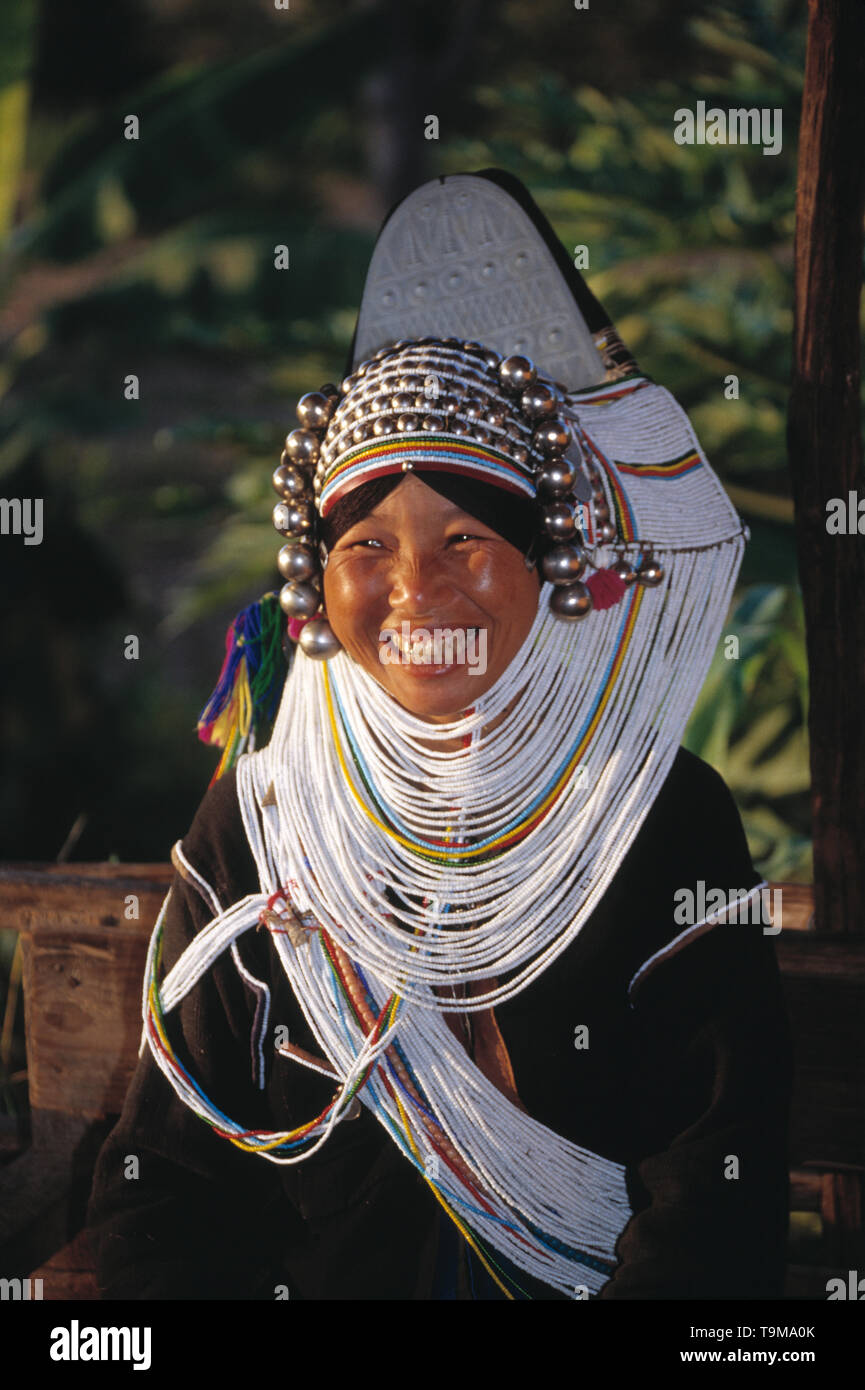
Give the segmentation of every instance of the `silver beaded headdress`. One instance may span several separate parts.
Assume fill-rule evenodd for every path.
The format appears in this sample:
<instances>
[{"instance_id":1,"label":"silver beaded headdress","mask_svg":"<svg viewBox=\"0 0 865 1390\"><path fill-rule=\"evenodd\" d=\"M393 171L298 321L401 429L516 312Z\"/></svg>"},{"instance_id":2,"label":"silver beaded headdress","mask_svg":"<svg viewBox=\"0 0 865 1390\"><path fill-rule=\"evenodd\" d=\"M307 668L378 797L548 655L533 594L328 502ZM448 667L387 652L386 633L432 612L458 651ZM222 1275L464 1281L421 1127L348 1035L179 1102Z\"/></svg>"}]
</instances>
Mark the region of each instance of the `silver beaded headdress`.
<instances>
[{"instance_id":1,"label":"silver beaded headdress","mask_svg":"<svg viewBox=\"0 0 865 1390\"><path fill-rule=\"evenodd\" d=\"M326 517L335 502L366 481L393 473L434 471L464 474L537 502L544 577L555 586L549 603L554 614L565 619L585 618L595 604L606 606L635 580L652 587L663 575L650 552L626 559L624 547L600 584L582 581L599 548L617 539L601 474L565 417L565 388L543 377L527 356L501 354L474 341L424 338L414 342L399 341L360 363L338 388L329 385L303 396L296 409L300 428L291 432L272 482L281 499L273 510L274 526L287 538L277 561L285 582L279 600L306 655L325 659L340 649L323 617L315 540L316 519Z\"/></svg>"}]
</instances>

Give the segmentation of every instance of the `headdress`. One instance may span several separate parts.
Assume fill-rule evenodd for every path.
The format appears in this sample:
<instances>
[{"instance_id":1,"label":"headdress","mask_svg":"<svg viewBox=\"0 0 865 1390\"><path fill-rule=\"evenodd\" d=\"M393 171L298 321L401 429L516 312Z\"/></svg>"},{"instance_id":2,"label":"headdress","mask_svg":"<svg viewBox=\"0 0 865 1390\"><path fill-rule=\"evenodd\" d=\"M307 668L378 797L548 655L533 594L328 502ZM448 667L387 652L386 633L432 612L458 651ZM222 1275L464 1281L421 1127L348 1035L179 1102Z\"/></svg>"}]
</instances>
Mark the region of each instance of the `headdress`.
<instances>
[{"instance_id":1,"label":"headdress","mask_svg":"<svg viewBox=\"0 0 865 1390\"><path fill-rule=\"evenodd\" d=\"M313 626L296 627L303 650L313 658L326 659L340 649L323 617L315 544L316 513L324 519L336 500L364 481L398 472L452 472L477 478L538 504L539 545L543 548L542 573L554 586L549 605L560 618L578 619L619 599L630 583L656 586L664 575L650 550L616 535L602 473L565 417L567 397L563 388L543 377L528 357L504 356L473 341L425 338L415 342L397 341L363 362L342 382L342 395L330 384L302 397L296 410L301 427L290 433L272 484L282 499L274 508L274 525L287 539L277 562L286 582L279 596L284 612L298 624L313 619ZM586 569L611 542L618 542L612 565L594 566L590 585L581 582Z\"/></svg>"},{"instance_id":2,"label":"headdress","mask_svg":"<svg viewBox=\"0 0 865 1390\"><path fill-rule=\"evenodd\" d=\"M182 1099L234 1141L277 1162L297 1163L320 1147L356 1097L376 1116L476 1248L492 1250L563 1292L599 1288L615 1267L614 1245L629 1213L622 1166L567 1141L515 1108L474 1066L442 1019L454 1006L439 987L479 987L459 1005L466 1013L498 1004L522 990L574 940L607 889L667 776L726 614L744 546L743 527L701 451L687 418L668 393L637 371L596 304L567 282L534 219L496 180L457 175L420 189L391 214L375 251L359 320L354 369L336 396L325 390L307 399L280 485L290 491L303 452L312 494L304 506L286 500L288 610L313 576L314 550L301 539L340 494L375 473L430 459L437 469L453 465L531 498L543 493L550 564L533 627L508 669L472 708L447 725L430 725L406 711L320 630L310 645L328 645L325 662L307 660L308 638L289 675L270 744L238 762L238 797L262 892L216 915L158 988L156 928L145 994L145 1029L156 1059ZM216 1110L165 1044L160 1012L174 1007L220 952L261 920L339 1084L332 1105L297 1131L252 1137ZM417 379L439 382L438 406L423 415ZM453 291L415 311L415 293L432 282ZM447 340L484 322L494 346ZM441 338L403 341L421 317ZM523 408L533 395L555 405L548 415ZM318 612L319 592L312 584L308 613Z\"/></svg>"}]
</instances>

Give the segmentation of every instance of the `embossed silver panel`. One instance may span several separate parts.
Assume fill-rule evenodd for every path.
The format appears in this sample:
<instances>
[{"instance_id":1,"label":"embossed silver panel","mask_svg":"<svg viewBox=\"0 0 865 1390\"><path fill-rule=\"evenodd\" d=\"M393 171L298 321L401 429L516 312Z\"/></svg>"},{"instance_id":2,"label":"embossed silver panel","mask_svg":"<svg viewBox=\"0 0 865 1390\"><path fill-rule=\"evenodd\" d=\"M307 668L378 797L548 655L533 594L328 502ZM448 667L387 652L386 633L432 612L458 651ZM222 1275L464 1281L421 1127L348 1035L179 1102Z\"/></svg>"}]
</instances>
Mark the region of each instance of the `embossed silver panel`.
<instances>
[{"instance_id":1,"label":"embossed silver panel","mask_svg":"<svg viewBox=\"0 0 865 1390\"><path fill-rule=\"evenodd\" d=\"M503 354L520 353L529 356L545 374L572 390L602 383L606 371L581 312L541 236L519 204L493 182L473 175L452 175L429 182L408 196L389 220L379 237L369 268L360 310L354 364L395 340L434 336L478 340Z\"/></svg>"}]
</instances>

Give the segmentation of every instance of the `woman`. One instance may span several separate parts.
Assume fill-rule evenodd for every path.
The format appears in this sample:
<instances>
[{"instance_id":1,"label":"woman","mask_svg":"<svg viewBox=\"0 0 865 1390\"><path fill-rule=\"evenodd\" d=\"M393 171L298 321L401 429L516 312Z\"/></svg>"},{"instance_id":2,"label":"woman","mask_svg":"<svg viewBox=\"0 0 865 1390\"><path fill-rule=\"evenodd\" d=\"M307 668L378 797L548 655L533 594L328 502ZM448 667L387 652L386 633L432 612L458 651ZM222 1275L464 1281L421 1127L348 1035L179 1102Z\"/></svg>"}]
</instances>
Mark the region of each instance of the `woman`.
<instances>
[{"instance_id":1,"label":"woman","mask_svg":"<svg viewBox=\"0 0 865 1390\"><path fill-rule=\"evenodd\" d=\"M744 545L742 529L676 403L634 368L595 302L563 267L537 209L502 176L459 176L417 191L388 218L370 270L349 377L304 397L275 480L283 607L298 645L270 742L223 771L173 855L177 874L152 942L145 993L145 1049L120 1121L101 1152L91 1211L102 1287L109 1298L731 1298L780 1296L786 1232L788 1051L775 957L759 923L724 911L684 925L675 905L700 884L754 898L761 888L730 793L712 770L677 746L725 615ZM570 292L570 331L557 341L568 389L518 351L527 337L508 323L493 348L455 334L478 304L465 296L479 225L501 227L501 260L482 247L479 276L506 263L532 278L533 300ZM425 314L436 339L416 334L417 218L427 217L426 253L457 280L453 301ZM236 688L259 694L273 603L260 610L228 657Z\"/></svg>"}]
</instances>

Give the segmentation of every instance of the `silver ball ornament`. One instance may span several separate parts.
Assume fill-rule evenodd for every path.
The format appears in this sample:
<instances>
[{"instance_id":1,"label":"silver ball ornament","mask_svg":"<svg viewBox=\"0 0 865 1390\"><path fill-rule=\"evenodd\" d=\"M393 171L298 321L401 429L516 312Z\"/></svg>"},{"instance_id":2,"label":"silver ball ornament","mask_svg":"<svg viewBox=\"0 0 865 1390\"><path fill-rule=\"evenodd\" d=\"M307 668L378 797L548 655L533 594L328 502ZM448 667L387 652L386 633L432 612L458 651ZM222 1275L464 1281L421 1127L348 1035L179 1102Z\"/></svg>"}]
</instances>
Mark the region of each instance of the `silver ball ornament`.
<instances>
[{"instance_id":1,"label":"silver ball ornament","mask_svg":"<svg viewBox=\"0 0 865 1390\"><path fill-rule=\"evenodd\" d=\"M637 578L637 573L635 568L625 556L621 556L611 568L623 582L627 586L633 585Z\"/></svg>"},{"instance_id":2,"label":"silver ball ornament","mask_svg":"<svg viewBox=\"0 0 865 1390\"><path fill-rule=\"evenodd\" d=\"M539 469L536 475L536 481L537 491L540 496L556 499L561 498L572 491L575 480L574 470L567 460L560 458L549 462Z\"/></svg>"},{"instance_id":3,"label":"silver ball ornament","mask_svg":"<svg viewBox=\"0 0 865 1390\"><path fill-rule=\"evenodd\" d=\"M585 570L586 561L583 552L576 546L559 546L550 551L542 558L542 570L545 579L555 585L570 584L580 580Z\"/></svg>"},{"instance_id":4,"label":"silver ball ornament","mask_svg":"<svg viewBox=\"0 0 865 1390\"><path fill-rule=\"evenodd\" d=\"M592 611L593 603L592 596L586 585L578 581L573 584L556 588L550 597L549 605L551 610L556 616L568 620L578 620L584 618Z\"/></svg>"},{"instance_id":5,"label":"silver ball ornament","mask_svg":"<svg viewBox=\"0 0 865 1390\"><path fill-rule=\"evenodd\" d=\"M533 446L548 458L556 458L564 452L570 442L570 434L564 423L558 419L550 419L542 424L535 430L532 440Z\"/></svg>"},{"instance_id":6,"label":"silver ball ornament","mask_svg":"<svg viewBox=\"0 0 865 1390\"><path fill-rule=\"evenodd\" d=\"M545 530L554 540L566 543L570 541L576 530L575 515L572 507L564 502L554 502L543 509L543 522Z\"/></svg>"},{"instance_id":7,"label":"silver ball ornament","mask_svg":"<svg viewBox=\"0 0 865 1390\"><path fill-rule=\"evenodd\" d=\"M272 485L275 492L283 499L293 499L302 496L308 485L306 476L301 470L291 465L280 464L274 471L272 477Z\"/></svg>"},{"instance_id":8,"label":"silver ball ornament","mask_svg":"<svg viewBox=\"0 0 865 1390\"><path fill-rule=\"evenodd\" d=\"M311 579L317 573L317 562L314 553L309 546L296 542L283 545L277 555L277 567L282 578L287 581L295 580L300 581Z\"/></svg>"},{"instance_id":9,"label":"silver ball ornament","mask_svg":"<svg viewBox=\"0 0 865 1390\"><path fill-rule=\"evenodd\" d=\"M326 619L315 619L305 624L300 633L299 644L305 655L314 660L326 660L336 655L341 649L341 645Z\"/></svg>"},{"instance_id":10,"label":"silver ball ornament","mask_svg":"<svg viewBox=\"0 0 865 1390\"><path fill-rule=\"evenodd\" d=\"M536 382L523 393L520 402L520 408L523 414L532 420L538 420L554 416L557 409L557 399L551 389L542 383Z\"/></svg>"},{"instance_id":11,"label":"silver ball ornament","mask_svg":"<svg viewBox=\"0 0 865 1390\"><path fill-rule=\"evenodd\" d=\"M637 581L647 587L655 587L661 583L665 573L663 568L651 554L643 556L637 574Z\"/></svg>"},{"instance_id":12,"label":"silver ball ornament","mask_svg":"<svg viewBox=\"0 0 865 1390\"><path fill-rule=\"evenodd\" d=\"M310 501L302 501L289 506L288 525L289 531L293 533L305 533L312 528L314 517L314 507Z\"/></svg>"},{"instance_id":13,"label":"silver ball ornament","mask_svg":"<svg viewBox=\"0 0 865 1390\"><path fill-rule=\"evenodd\" d=\"M320 605L320 594L312 584L296 580L292 580L284 584L279 594L279 603L282 610L289 618L310 618L317 612Z\"/></svg>"},{"instance_id":14,"label":"silver ball ornament","mask_svg":"<svg viewBox=\"0 0 865 1390\"><path fill-rule=\"evenodd\" d=\"M286 451L292 462L297 465L307 465L317 462L320 451L320 442L317 436L308 429L297 429L287 435L285 445Z\"/></svg>"},{"instance_id":15,"label":"silver ball ornament","mask_svg":"<svg viewBox=\"0 0 865 1390\"><path fill-rule=\"evenodd\" d=\"M326 428L332 416L334 408L334 403L333 399L319 392L310 392L302 396L297 405L296 412L299 423L303 428L310 430L322 430Z\"/></svg>"},{"instance_id":16,"label":"silver ball ornament","mask_svg":"<svg viewBox=\"0 0 865 1390\"><path fill-rule=\"evenodd\" d=\"M504 359L499 365L498 372L500 383L507 390L514 393L523 392L533 385L537 377L537 371L533 363L526 357L515 355Z\"/></svg>"}]
</instances>

